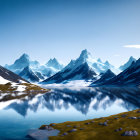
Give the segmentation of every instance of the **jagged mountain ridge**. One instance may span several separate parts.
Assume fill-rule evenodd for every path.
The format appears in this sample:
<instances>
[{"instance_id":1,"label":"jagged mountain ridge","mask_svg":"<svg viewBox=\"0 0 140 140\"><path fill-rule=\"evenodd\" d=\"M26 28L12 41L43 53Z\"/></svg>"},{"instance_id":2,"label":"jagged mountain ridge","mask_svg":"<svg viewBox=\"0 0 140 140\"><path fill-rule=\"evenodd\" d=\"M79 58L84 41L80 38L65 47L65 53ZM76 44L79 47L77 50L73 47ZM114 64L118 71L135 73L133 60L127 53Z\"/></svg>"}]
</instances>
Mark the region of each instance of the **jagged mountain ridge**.
<instances>
[{"instance_id":1,"label":"jagged mountain ridge","mask_svg":"<svg viewBox=\"0 0 140 140\"><path fill-rule=\"evenodd\" d=\"M101 73L102 72L104 72L111 67L114 67L110 65L109 62L107 64L103 63L100 59L97 60L92 57L90 53L86 50L83 50L80 55L76 60L71 60L71 62L63 69L62 70L51 77L47 79L40 83L44 84L48 84L59 83L67 81L76 80L96 80L97 75Z\"/></svg>"},{"instance_id":2,"label":"jagged mountain ridge","mask_svg":"<svg viewBox=\"0 0 140 140\"><path fill-rule=\"evenodd\" d=\"M135 58L131 56L127 62L123 65L119 67L120 69L120 70L124 71L126 69L134 62L136 62L136 59Z\"/></svg>"},{"instance_id":3,"label":"jagged mountain ridge","mask_svg":"<svg viewBox=\"0 0 140 140\"><path fill-rule=\"evenodd\" d=\"M11 82L19 83L22 82L28 82L28 81L22 78L16 74L12 72L1 66L0 67L0 76L5 79Z\"/></svg>"},{"instance_id":4,"label":"jagged mountain ridge","mask_svg":"<svg viewBox=\"0 0 140 140\"><path fill-rule=\"evenodd\" d=\"M95 86L97 84L98 85L103 83L112 78L116 76L110 69L105 72L106 73L101 74L101 77L96 81L91 84L93 86Z\"/></svg>"},{"instance_id":5,"label":"jagged mountain ridge","mask_svg":"<svg viewBox=\"0 0 140 140\"><path fill-rule=\"evenodd\" d=\"M19 75L25 79L29 80L27 81L35 82L39 82L40 81L40 77L38 75L40 74L37 75L31 70L29 66L28 66L23 69L24 70L19 73ZM44 77L43 76L43 78L44 78Z\"/></svg>"},{"instance_id":6,"label":"jagged mountain ridge","mask_svg":"<svg viewBox=\"0 0 140 140\"><path fill-rule=\"evenodd\" d=\"M109 80L108 80L105 82L99 85L104 86L108 86L106 85L111 86L139 86L140 84L140 57L137 61L132 63L131 66L130 66L125 70L118 75Z\"/></svg>"},{"instance_id":7,"label":"jagged mountain ridge","mask_svg":"<svg viewBox=\"0 0 140 140\"><path fill-rule=\"evenodd\" d=\"M41 64L37 61L32 61L29 56L30 55L24 54L21 57L15 61L12 65L5 65L6 68L19 75L27 80L29 80L31 82L39 82L40 80L44 80L44 79L53 75L63 68L63 65L62 65L58 62L56 58L52 59L51 59L46 63L49 65L39 65Z\"/></svg>"}]
</instances>

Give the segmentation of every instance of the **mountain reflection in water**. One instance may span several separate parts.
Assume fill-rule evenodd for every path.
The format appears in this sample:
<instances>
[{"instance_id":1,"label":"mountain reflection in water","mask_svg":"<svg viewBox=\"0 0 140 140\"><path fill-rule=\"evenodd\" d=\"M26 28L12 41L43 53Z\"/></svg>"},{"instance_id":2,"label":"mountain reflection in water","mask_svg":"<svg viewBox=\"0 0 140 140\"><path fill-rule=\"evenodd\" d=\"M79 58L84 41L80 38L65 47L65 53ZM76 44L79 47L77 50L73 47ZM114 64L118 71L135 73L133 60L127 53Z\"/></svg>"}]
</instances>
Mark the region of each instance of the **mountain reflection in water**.
<instances>
[{"instance_id":1,"label":"mountain reflection in water","mask_svg":"<svg viewBox=\"0 0 140 140\"><path fill-rule=\"evenodd\" d=\"M67 110L72 107L74 108L81 113L86 115L91 109L94 110L98 111L99 109L103 109L105 110L115 104L118 106L122 107L127 110L133 110L137 108L140 108L140 89L134 88L92 88L87 87L83 88L61 88L53 90L50 92L42 96L37 96L26 99L20 100L12 103L5 108L6 110L9 109L13 109L18 113L23 116L26 116L29 109L30 110L36 113L39 109L44 108L50 111L55 112L56 108L58 110L64 109Z\"/></svg>"}]
</instances>

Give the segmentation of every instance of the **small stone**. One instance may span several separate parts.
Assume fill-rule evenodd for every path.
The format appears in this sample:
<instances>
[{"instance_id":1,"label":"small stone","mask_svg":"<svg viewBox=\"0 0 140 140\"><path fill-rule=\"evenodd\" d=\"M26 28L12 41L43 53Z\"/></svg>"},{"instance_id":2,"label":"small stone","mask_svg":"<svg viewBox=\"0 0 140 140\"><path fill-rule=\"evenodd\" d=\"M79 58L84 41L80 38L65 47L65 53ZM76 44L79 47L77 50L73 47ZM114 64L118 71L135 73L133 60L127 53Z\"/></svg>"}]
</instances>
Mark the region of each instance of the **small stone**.
<instances>
[{"instance_id":1,"label":"small stone","mask_svg":"<svg viewBox=\"0 0 140 140\"><path fill-rule=\"evenodd\" d=\"M118 132L119 130L120 129L116 129L115 132Z\"/></svg>"},{"instance_id":2,"label":"small stone","mask_svg":"<svg viewBox=\"0 0 140 140\"><path fill-rule=\"evenodd\" d=\"M94 123L94 121L91 121L91 123Z\"/></svg>"},{"instance_id":3,"label":"small stone","mask_svg":"<svg viewBox=\"0 0 140 140\"><path fill-rule=\"evenodd\" d=\"M98 123L98 125L103 125L103 123Z\"/></svg>"},{"instance_id":4,"label":"small stone","mask_svg":"<svg viewBox=\"0 0 140 140\"><path fill-rule=\"evenodd\" d=\"M120 118L114 118L116 120Z\"/></svg>"},{"instance_id":5,"label":"small stone","mask_svg":"<svg viewBox=\"0 0 140 140\"><path fill-rule=\"evenodd\" d=\"M57 126L54 124L50 124L50 126Z\"/></svg>"},{"instance_id":6,"label":"small stone","mask_svg":"<svg viewBox=\"0 0 140 140\"><path fill-rule=\"evenodd\" d=\"M84 124L89 125L91 123L86 123Z\"/></svg>"},{"instance_id":7,"label":"small stone","mask_svg":"<svg viewBox=\"0 0 140 140\"><path fill-rule=\"evenodd\" d=\"M65 136L69 134L66 132L64 133L60 136Z\"/></svg>"},{"instance_id":8,"label":"small stone","mask_svg":"<svg viewBox=\"0 0 140 140\"><path fill-rule=\"evenodd\" d=\"M51 130L53 130L55 129L48 125L44 128L49 131Z\"/></svg>"},{"instance_id":9,"label":"small stone","mask_svg":"<svg viewBox=\"0 0 140 140\"><path fill-rule=\"evenodd\" d=\"M140 119L140 117L137 117L137 119Z\"/></svg>"},{"instance_id":10,"label":"small stone","mask_svg":"<svg viewBox=\"0 0 140 140\"><path fill-rule=\"evenodd\" d=\"M78 129L74 129L67 131L71 133L72 132L76 132L77 130Z\"/></svg>"},{"instance_id":11,"label":"small stone","mask_svg":"<svg viewBox=\"0 0 140 140\"><path fill-rule=\"evenodd\" d=\"M44 130L46 130L51 131L49 130L54 130L54 128L50 127L52 126L47 125L39 129Z\"/></svg>"},{"instance_id":12,"label":"small stone","mask_svg":"<svg viewBox=\"0 0 140 140\"><path fill-rule=\"evenodd\" d=\"M80 130L84 130L84 128L80 128Z\"/></svg>"},{"instance_id":13,"label":"small stone","mask_svg":"<svg viewBox=\"0 0 140 140\"><path fill-rule=\"evenodd\" d=\"M120 116L123 117L123 118L127 116L128 116L128 114L124 114Z\"/></svg>"},{"instance_id":14,"label":"small stone","mask_svg":"<svg viewBox=\"0 0 140 140\"><path fill-rule=\"evenodd\" d=\"M138 136L138 132L134 130L133 132L133 136Z\"/></svg>"},{"instance_id":15,"label":"small stone","mask_svg":"<svg viewBox=\"0 0 140 140\"><path fill-rule=\"evenodd\" d=\"M77 128L79 126L75 126L72 128Z\"/></svg>"},{"instance_id":16,"label":"small stone","mask_svg":"<svg viewBox=\"0 0 140 140\"><path fill-rule=\"evenodd\" d=\"M126 131L121 135L124 136L138 136L138 132L136 131Z\"/></svg>"},{"instance_id":17,"label":"small stone","mask_svg":"<svg viewBox=\"0 0 140 140\"><path fill-rule=\"evenodd\" d=\"M137 113L140 113L140 110L138 110Z\"/></svg>"},{"instance_id":18,"label":"small stone","mask_svg":"<svg viewBox=\"0 0 140 140\"><path fill-rule=\"evenodd\" d=\"M137 117L129 117L129 119L137 119Z\"/></svg>"},{"instance_id":19,"label":"small stone","mask_svg":"<svg viewBox=\"0 0 140 140\"><path fill-rule=\"evenodd\" d=\"M104 122L103 124L104 126L108 126L107 122Z\"/></svg>"},{"instance_id":20,"label":"small stone","mask_svg":"<svg viewBox=\"0 0 140 140\"><path fill-rule=\"evenodd\" d=\"M71 125L67 125L67 127L71 127Z\"/></svg>"},{"instance_id":21,"label":"small stone","mask_svg":"<svg viewBox=\"0 0 140 140\"><path fill-rule=\"evenodd\" d=\"M122 131L124 129L120 128L119 127L119 131Z\"/></svg>"},{"instance_id":22,"label":"small stone","mask_svg":"<svg viewBox=\"0 0 140 140\"><path fill-rule=\"evenodd\" d=\"M116 129L115 132L123 131L122 130L122 128L118 128L120 129Z\"/></svg>"}]
</instances>

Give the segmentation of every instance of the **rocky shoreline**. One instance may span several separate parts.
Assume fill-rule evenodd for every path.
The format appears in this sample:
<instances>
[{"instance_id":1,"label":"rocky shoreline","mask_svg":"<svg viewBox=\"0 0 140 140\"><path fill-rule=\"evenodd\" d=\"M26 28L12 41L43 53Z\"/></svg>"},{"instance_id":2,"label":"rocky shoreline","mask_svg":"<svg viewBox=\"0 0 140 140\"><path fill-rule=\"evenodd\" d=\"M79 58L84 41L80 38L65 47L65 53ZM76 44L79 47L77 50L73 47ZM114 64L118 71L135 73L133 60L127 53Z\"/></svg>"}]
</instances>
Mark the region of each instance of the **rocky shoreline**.
<instances>
[{"instance_id":1,"label":"rocky shoreline","mask_svg":"<svg viewBox=\"0 0 140 140\"><path fill-rule=\"evenodd\" d=\"M81 139L82 140L88 140L92 139L97 140L127 140L139 140L140 138L140 109L137 109L137 110L126 112L115 115L114 115L107 117L94 119L76 122L67 122L56 124L55 123L48 125L42 125L39 129L28 134L31 138L38 140L43 140L47 139L52 140L77 140L77 138Z\"/></svg>"}]
</instances>

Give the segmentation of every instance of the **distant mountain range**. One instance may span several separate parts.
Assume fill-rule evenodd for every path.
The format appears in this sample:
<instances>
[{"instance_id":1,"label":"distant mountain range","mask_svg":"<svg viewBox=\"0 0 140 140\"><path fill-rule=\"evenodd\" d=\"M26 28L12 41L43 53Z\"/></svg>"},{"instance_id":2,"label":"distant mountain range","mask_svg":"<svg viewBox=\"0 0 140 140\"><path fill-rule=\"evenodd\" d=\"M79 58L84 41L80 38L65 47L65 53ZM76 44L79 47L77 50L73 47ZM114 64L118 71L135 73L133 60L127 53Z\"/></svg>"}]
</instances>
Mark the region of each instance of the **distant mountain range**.
<instances>
[{"instance_id":1,"label":"distant mountain range","mask_svg":"<svg viewBox=\"0 0 140 140\"><path fill-rule=\"evenodd\" d=\"M107 61L104 64L99 58L98 60L94 59L90 53L86 50L83 50L80 55L76 60L72 60L66 67L59 72L49 78L40 83L43 84L61 83L63 82L63 83L74 80L93 80L95 81L99 75L100 73L104 73L105 72L109 69L112 69L112 71L117 72L119 72L119 70L112 65Z\"/></svg>"},{"instance_id":2,"label":"distant mountain range","mask_svg":"<svg viewBox=\"0 0 140 140\"><path fill-rule=\"evenodd\" d=\"M134 62L132 62L132 63L129 67L119 74L115 76L114 76L111 78L104 80L103 81L101 76L100 80L99 78L100 82L97 81L92 83L91 86L139 86L140 84L140 59L139 59Z\"/></svg>"},{"instance_id":3,"label":"distant mountain range","mask_svg":"<svg viewBox=\"0 0 140 140\"><path fill-rule=\"evenodd\" d=\"M136 59L135 58L131 56L128 61L128 62L121 66L120 65L120 70L124 71L126 69L134 62L136 62Z\"/></svg>"},{"instance_id":4,"label":"distant mountain range","mask_svg":"<svg viewBox=\"0 0 140 140\"><path fill-rule=\"evenodd\" d=\"M43 80L48 77L52 76L53 75L62 69L64 66L58 62L54 57L54 59L50 59L45 65L39 65L41 64L37 61L32 61L28 55L27 54L23 54L20 58L15 61L12 65L5 65L5 69L6 68L19 75L25 79L31 82L39 82Z\"/></svg>"},{"instance_id":5,"label":"distant mountain range","mask_svg":"<svg viewBox=\"0 0 140 140\"><path fill-rule=\"evenodd\" d=\"M134 68L131 71L132 67L136 67L136 66L138 62L139 61L132 57L123 65L118 68L117 68L111 64L107 61L103 62L100 58L96 59L85 49L81 53L79 57L75 60L71 60L69 64L64 67L56 58L52 59L49 60L46 64L42 65L37 61L32 61L28 55L24 54L11 65L5 65L6 68L17 74L28 81L33 82L34 82L46 85L47 84L66 84L72 81L76 81L81 80L92 83L91 86L112 85L134 84L139 85L139 73L138 68Z\"/></svg>"}]
</instances>

